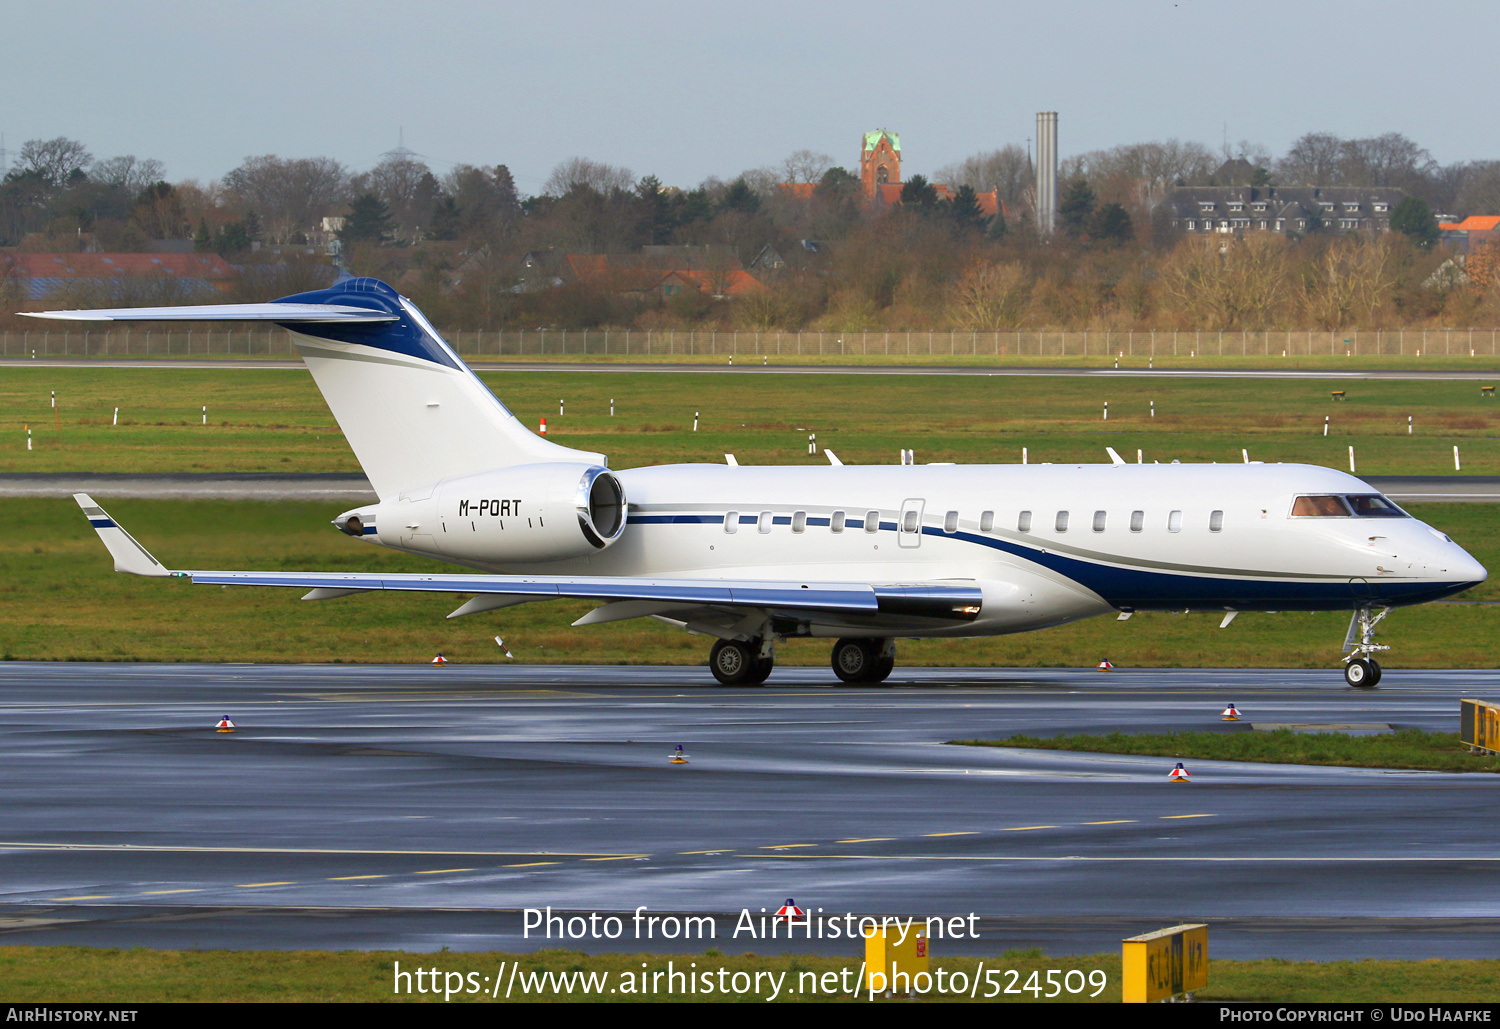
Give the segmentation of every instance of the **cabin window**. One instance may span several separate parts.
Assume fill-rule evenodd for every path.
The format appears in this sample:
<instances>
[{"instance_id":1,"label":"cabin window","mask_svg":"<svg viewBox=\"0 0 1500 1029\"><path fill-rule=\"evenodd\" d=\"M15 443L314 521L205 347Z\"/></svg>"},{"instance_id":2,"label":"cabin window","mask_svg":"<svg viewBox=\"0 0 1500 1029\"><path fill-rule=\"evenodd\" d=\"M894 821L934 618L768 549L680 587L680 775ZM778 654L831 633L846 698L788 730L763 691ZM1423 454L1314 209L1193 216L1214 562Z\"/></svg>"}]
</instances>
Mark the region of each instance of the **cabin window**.
<instances>
[{"instance_id":1,"label":"cabin window","mask_svg":"<svg viewBox=\"0 0 1500 1029\"><path fill-rule=\"evenodd\" d=\"M1094 512L1092 528L1096 532L1101 532L1105 531L1107 522L1107 513L1103 510Z\"/></svg>"},{"instance_id":2,"label":"cabin window","mask_svg":"<svg viewBox=\"0 0 1500 1029\"><path fill-rule=\"evenodd\" d=\"M987 533L992 531L994 527L994 511L985 511L981 513L979 525L980 531Z\"/></svg>"},{"instance_id":3,"label":"cabin window","mask_svg":"<svg viewBox=\"0 0 1500 1029\"><path fill-rule=\"evenodd\" d=\"M1180 532L1182 523L1182 512L1179 510L1174 510L1169 513L1168 523L1167 527L1169 532Z\"/></svg>"},{"instance_id":4,"label":"cabin window","mask_svg":"<svg viewBox=\"0 0 1500 1029\"><path fill-rule=\"evenodd\" d=\"M724 531L727 533L733 533L737 532L739 521L739 511L730 511L726 513L724 520Z\"/></svg>"},{"instance_id":5,"label":"cabin window","mask_svg":"<svg viewBox=\"0 0 1500 1029\"><path fill-rule=\"evenodd\" d=\"M880 515L878 511L867 511L865 516L864 525L865 532L870 533L875 533L879 531L879 525Z\"/></svg>"},{"instance_id":6,"label":"cabin window","mask_svg":"<svg viewBox=\"0 0 1500 1029\"><path fill-rule=\"evenodd\" d=\"M958 529L959 515L958 511L949 511L945 513L944 524L944 533L956 533Z\"/></svg>"},{"instance_id":7,"label":"cabin window","mask_svg":"<svg viewBox=\"0 0 1500 1029\"><path fill-rule=\"evenodd\" d=\"M1065 511L1058 511L1055 520L1055 531L1059 533L1064 533L1068 530L1069 516L1069 512Z\"/></svg>"},{"instance_id":8,"label":"cabin window","mask_svg":"<svg viewBox=\"0 0 1500 1029\"><path fill-rule=\"evenodd\" d=\"M1380 495L1351 495L1346 498L1356 516L1371 517L1406 517L1405 513L1386 498Z\"/></svg>"},{"instance_id":9,"label":"cabin window","mask_svg":"<svg viewBox=\"0 0 1500 1029\"><path fill-rule=\"evenodd\" d=\"M1209 523L1209 530L1212 532L1220 532L1223 527L1223 516L1224 512L1221 510L1215 510L1211 512Z\"/></svg>"},{"instance_id":10,"label":"cabin window","mask_svg":"<svg viewBox=\"0 0 1500 1029\"><path fill-rule=\"evenodd\" d=\"M918 525L919 514L917 510L907 510L903 516L902 531L906 533L916 533L920 530Z\"/></svg>"},{"instance_id":11,"label":"cabin window","mask_svg":"<svg viewBox=\"0 0 1500 1029\"><path fill-rule=\"evenodd\" d=\"M1131 512L1129 527L1131 532L1139 533L1143 531L1144 523L1144 512L1139 510Z\"/></svg>"},{"instance_id":12,"label":"cabin window","mask_svg":"<svg viewBox=\"0 0 1500 1029\"><path fill-rule=\"evenodd\" d=\"M773 525L773 514L769 511L763 511L759 513L757 528L760 533L769 533Z\"/></svg>"},{"instance_id":13,"label":"cabin window","mask_svg":"<svg viewBox=\"0 0 1500 1029\"><path fill-rule=\"evenodd\" d=\"M1293 517L1345 517L1351 514L1340 496L1302 496L1296 498L1291 512Z\"/></svg>"},{"instance_id":14,"label":"cabin window","mask_svg":"<svg viewBox=\"0 0 1500 1029\"><path fill-rule=\"evenodd\" d=\"M807 513L804 511L795 511L792 517L792 531L795 533L804 533L806 528L807 520Z\"/></svg>"},{"instance_id":15,"label":"cabin window","mask_svg":"<svg viewBox=\"0 0 1500 1029\"><path fill-rule=\"evenodd\" d=\"M842 533L845 527L846 515L844 511L839 510L833 512L830 518L830 530L835 533Z\"/></svg>"}]
</instances>

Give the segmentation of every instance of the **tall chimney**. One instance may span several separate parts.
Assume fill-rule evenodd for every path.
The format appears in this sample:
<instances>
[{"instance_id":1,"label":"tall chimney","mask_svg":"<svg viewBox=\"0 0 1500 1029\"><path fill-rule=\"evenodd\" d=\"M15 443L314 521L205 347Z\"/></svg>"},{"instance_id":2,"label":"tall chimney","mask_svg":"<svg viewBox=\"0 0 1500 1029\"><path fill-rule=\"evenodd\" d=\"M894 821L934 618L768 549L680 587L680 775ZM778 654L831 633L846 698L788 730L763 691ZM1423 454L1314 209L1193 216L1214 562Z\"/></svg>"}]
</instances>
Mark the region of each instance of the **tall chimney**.
<instances>
[{"instance_id":1,"label":"tall chimney","mask_svg":"<svg viewBox=\"0 0 1500 1029\"><path fill-rule=\"evenodd\" d=\"M1058 116L1056 111L1045 111L1037 113L1036 211L1038 231L1043 235L1049 235L1055 232L1058 206L1058 164L1057 131Z\"/></svg>"}]
</instances>

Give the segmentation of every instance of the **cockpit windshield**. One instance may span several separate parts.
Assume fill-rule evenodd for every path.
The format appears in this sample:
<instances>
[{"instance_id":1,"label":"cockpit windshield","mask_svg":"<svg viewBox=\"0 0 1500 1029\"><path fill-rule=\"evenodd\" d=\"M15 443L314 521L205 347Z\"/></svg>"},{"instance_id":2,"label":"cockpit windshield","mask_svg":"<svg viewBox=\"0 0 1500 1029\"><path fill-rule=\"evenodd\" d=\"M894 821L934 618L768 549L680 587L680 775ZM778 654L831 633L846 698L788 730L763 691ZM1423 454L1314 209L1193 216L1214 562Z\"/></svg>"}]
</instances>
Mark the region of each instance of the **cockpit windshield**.
<instances>
[{"instance_id":1,"label":"cockpit windshield","mask_svg":"<svg viewBox=\"0 0 1500 1029\"><path fill-rule=\"evenodd\" d=\"M1342 497L1333 495L1323 495L1321 496L1300 496L1296 498L1291 514L1295 517L1348 517L1350 512Z\"/></svg>"},{"instance_id":2,"label":"cockpit windshield","mask_svg":"<svg viewBox=\"0 0 1500 1029\"><path fill-rule=\"evenodd\" d=\"M1350 495L1346 498L1356 516L1373 517L1406 517L1405 513L1385 497L1377 494L1367 495Z\"/></svg>"},{"instance_id":3,"label":"cockpit windshield","mask_svg":"<svg viewBox=\"0 0 1500 1029\"><path fill-rule=\"evenodd\" d=\"M1408 516L1386 498L1380 494L1342 495L1316 495L1296 497L1291 513L1293 517L1403 517Z\"/></svg>"}]
</instances>

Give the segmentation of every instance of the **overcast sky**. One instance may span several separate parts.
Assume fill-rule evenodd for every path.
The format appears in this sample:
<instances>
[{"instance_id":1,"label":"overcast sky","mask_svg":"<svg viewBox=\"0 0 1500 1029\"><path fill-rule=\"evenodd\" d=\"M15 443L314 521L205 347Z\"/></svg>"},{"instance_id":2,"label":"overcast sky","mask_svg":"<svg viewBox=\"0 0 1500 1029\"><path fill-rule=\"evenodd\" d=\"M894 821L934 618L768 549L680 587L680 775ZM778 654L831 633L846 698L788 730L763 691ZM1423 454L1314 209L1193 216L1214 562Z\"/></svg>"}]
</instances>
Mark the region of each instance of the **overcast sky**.
<instances>
[{"instance_id":1,"label":"overcast sky","mask_svg":"<svg viewBox=\"0 0 1500 1029\"><path fill-rule=\"evenodd\" d=\"M541 2L212 1L55 2L8 5L0 49L0 131L12 152L26 139L66 136L84 141L97 158L127 153L163 160L172 179L215 179L249 155L330 156L363 170L403 139L441 175L454 163L509 164L523 192L538 192L551 167L570 156L585 156L682 186L772 163L806 147L854 167L860 133L883 126L900 133L907 175L1031 137L1038 109L1059 110L1061 155L1170 136L1214 145L1246 139L1280 153L1294 138L1314 129L1352 137L1400 131L1427 147L1439 162L1500 157L1492 117L1496 88L1488 56L1500 35L1500 3L1490 0L1324 2L1172 0L1038 0L1032 3L864 3L581 0Z\"/></svg>"}]
</instances>

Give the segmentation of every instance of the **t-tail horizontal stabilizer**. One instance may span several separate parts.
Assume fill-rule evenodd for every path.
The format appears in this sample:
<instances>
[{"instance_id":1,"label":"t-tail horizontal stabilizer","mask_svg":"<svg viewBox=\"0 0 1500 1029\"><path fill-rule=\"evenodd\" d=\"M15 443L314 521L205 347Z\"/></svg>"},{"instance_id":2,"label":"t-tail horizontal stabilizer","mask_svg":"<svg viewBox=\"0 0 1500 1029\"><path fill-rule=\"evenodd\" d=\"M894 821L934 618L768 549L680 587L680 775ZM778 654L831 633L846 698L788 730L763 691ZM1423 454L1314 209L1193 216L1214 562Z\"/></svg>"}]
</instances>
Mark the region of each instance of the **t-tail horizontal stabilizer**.
<instances>
[{"instance_id":1,"label":"t-tail horizontal stabilizer","mask_svg":"<svg viewBox=\"0 0 1500 1029\"><path fill-rule=\"evenodd\" d=\"M88 494L79 493L73 495L113 558L115 571L146 576L169 576L173 573L166 568L98 506Z\"/></svg>"}]
</instances>

